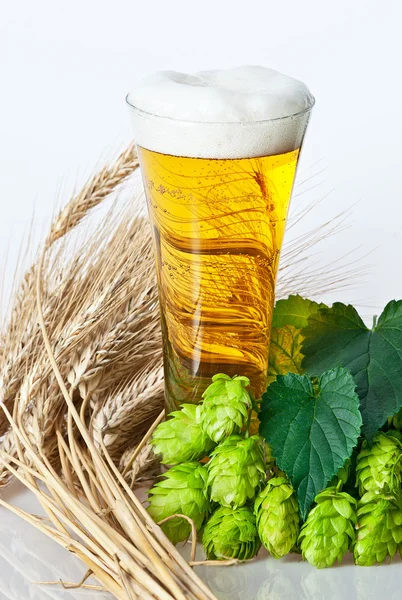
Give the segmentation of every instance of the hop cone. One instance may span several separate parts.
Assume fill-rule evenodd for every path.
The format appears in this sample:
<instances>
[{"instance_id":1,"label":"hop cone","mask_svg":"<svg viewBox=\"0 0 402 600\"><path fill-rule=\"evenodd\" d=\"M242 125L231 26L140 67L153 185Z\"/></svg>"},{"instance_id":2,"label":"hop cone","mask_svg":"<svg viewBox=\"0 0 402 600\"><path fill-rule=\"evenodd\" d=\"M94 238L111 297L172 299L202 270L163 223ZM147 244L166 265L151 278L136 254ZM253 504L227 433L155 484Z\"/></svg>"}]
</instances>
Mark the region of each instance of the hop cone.
<instances>
[{"instance_id":1,"label":"hop cone","mask_svg":"<svg viewBox=\"0 0 402 600\"><path fill-rule=\"evenodd\" d=\"M306 521L301 530L299 541L303 558L318 568L330 567L336 561L340 562L347 551L354 541L355 535L354 527L356 522L356 500L346 493L337 491L336 487L329 487L315 497L316 506L309 513Z\"/></svg>"},{"instance_id":2,"label":"hop cone","mask_svg":"<svg viewBox=\"0 0 402 600\"><path fill-rule=\"evenodd\" d=\"M300 521L298 505L293 489L286 477L275 477L270 480L264 490L262 490L256 499L254 508L259 535L262 542L265 547L274 558L281 558L291 551L296 544L300 529Z\"/></svg>"},{"instance_id":3,"label":"hop cone","mask_svg":"<svg viewBox=\"0 0 402 600\"><path fill-rule=\"evenodd\" d=\"M206 492L206 467L196 462L189 462L173 467L164 474L164 479L155 484L149 492L149 503L148 511L152 518L157 522L175 514L184 514L193 520L198 531L201 527L209 512L209 504ZM161 525L164 532L174 545L185 540L190 536L191 527L187 520L180 518L174 518Z\"/></svg>"},{"instance_id":4,"label":"hop cone","mask_svg":"<svg viewBox=\"0 0 402 600\"><path fill-rule=\"evenodd\" d=\"M397 489L401 487L401 468L402 446L401 442L390 432L386 433L380 432L375 436L371 447L365 442L357 458L356 471L356 475L357 479L356 484L359 488L360 495L363 496L365 492L386 493Z\"/></svg>"},{"instance_id":5,"label":"hop cone","mask_svg":"<svg viewBox=\"0 0 402 600\"><path fill-rule=\"evenodd\" d=\"M235 508L242 506L249 500L254 498L266 476L263 447L259 437L255 436L245 438L237 433L225 439L211 454L211 459L207 465L208 473L207 483L211 500L227 507Z\"/></svg>"},{"instance_id":6,"label":"hop cone","mask_svg":"<svg viewBox=\"0 0 402 600\"><path fill-rule=\"evenodd\" d=\"M275 459L272 454L272 450L270 446L267 441L262 438L261 437L261 441L263 446L264 457L265 461L266 469L268 471L272 470L275 464ZM285 476L284 472L282 476Z\"/></svg>"},{"instance_id":7,"label":"hop cone","mask_svg":"<svg viewBox=\"0 0 402 600\"><path fill-rule=\"evenodd\" d=\"M337 486L341 481L342 487L346 485L349 479L351 472L352 468L351 459L346 459L344 466L340 468L338 472L333 478L328 485L328 487Z\"/></svg>"},{"instance_id":8,"label":"hop cone","mask_svg":"<svg viewBox=\"0 0 402 600\"><path fill-rule=\"evenodd\" d=\"M399 490L397 494L381 495L369 491L359 500L357 515L357 531L354 552L355 564L362 566L370 566L377 562L382 563L387 556L394 557L402 541L402 500Z\"/></svg>"},{"instance_id":9,"label":"hop cone","mask_svg":"<svg viewBox=\"0 0 402 600\"><path fill-rule=\"evenodd\" d=\"M391 427L395 428L396 431L397 429L397 432L401 432L402 428L402 409L400 409L393 417L389 417L388 420L388 425ZM392 435L396 434L393 430ZM399 436L398 439L400 439Z\"/></svg>"},{"instance_id":10,"label":"hop cone","mask_svg":"<svg viewBox=\"0 0 402 600\"><path fill-rule=\"evenodd\" d=\"M246 423L249 409L251 408L251 398L249 393L245 388L251 383L247 377L239 376L231 378L227 375L223 374L217 374L212 379L213 383L206 389L203 395L204 400L197 408L197 417L201 424L203 430L214 442L218 443L233 433L239 433Z\"/></svg>"},{"instance_id":11,"label":"hop cone","mask_svg":"<svg viewBox=\"0 0 402 600\"><path fill-rule=\"evenodd\" d=\"M196 405L190 404L183 404L181 410L173 412L169 415L170 419L160 424L156 429L151 440L155 454L161 455L163 464L173 465L181 462L194 461L206 457L215 444L212 441L202 430L200 425L196 419Z\"/></svg>"},{"instance_id":12,"label":"hop cone","mask_svg":"<svg viewBox=\"0 0 402 600\"><path fill-rule=\"evenodd\" d=\"M218 559L237 558L241 560L245 560L253 558L257 553L261 546L261 542L258 536L255 517L251 509L245 506L236 509L221 507L214 512L205 526L202 540L208 559Z\"/></svg>"}]
</instances>

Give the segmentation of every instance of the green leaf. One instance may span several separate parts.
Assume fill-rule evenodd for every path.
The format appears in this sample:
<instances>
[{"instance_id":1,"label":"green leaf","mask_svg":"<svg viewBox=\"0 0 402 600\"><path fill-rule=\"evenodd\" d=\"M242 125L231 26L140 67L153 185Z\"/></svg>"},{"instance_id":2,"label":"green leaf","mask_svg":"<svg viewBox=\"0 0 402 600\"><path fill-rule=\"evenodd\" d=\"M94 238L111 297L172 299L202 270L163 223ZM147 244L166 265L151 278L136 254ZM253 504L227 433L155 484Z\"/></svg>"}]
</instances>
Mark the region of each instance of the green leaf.
<instances>
[{"instance_id":1,"label":"green leaf","mask_svg":"<svg viewBox=\"0 0 402 600\"><path fill-rule=\"evenodd\" d=\"M359 399L355 391L355 381L346 369L339 367L333 370L326 371L316 383L307 376L290 373L285 376L279 376L268 388L262 399L262 409L260 415L260 434L268 441L280 469L286 472L296 492L301 513L304 519L315 496L323 490L349 457L357 443L362 422L359 410Z\"/></svg>"},{"instance_id":2,"label":"green leaf","mask_svg":"<svg viewBox=\"0 0 402 600\"><path fill-rule=\"evenodd\" d=\"M390 302L385 308L373 330L368 329L353 306L335 303L332 308L321 309L309 318L308 325L302 332L305 337L302 348L305 357L302 364L309 374L319 375L327 369L339 365L349 369L355 380L363 421L363 433L370 443L378 429L386 422L387 418L397 413L402 406L402 300Z\"/></svg>"},{"instance_id":3,"label":"green leaf","mask_svg":"<svg viewBox=\"0 0 402 600\"><path fill-rule=\"evenodd\" d=\"M301 330L291 325L286 325L282 327L272 329L271 333L269 357L268 376L268 382L273 381L277 375L283 375L290 372L303 373L301 365L303 357L301 352L302 342L304 338L301 334Z\"/></svg>"},{"instance_id":4,"label":"green leaf","mask_svg":"<svg viewBox=\"0 0 402 600\"><path fill-rule=\"evenodd\" d=\"M291 372L302 373L303 371L301 365L303 356L301 352L302 342L304 338L301 333L301 328L307 326L308 317L320 308L326 306L304 298L298 295L293 295L285 300L279 300L276 304L273 316L270 345L268 377L268 383L272 382L277 375L283 375Z\"/></svg>"},{"instance_id":5,"label":"green leaf","mask_svg":"<svg viewBox=\"0 0 402 600\"><path fill-rule=\"evenodd\" d=\"M325 304L319 304L314 301L305 299L298 295L292 295L287 299L277 301L274 309L272 325L273 328L279 328L287 325L291 325L297 329L300 329L307 326L308 322L308 317L319 309L325 307Z\"/></svg>"}]
</instances>

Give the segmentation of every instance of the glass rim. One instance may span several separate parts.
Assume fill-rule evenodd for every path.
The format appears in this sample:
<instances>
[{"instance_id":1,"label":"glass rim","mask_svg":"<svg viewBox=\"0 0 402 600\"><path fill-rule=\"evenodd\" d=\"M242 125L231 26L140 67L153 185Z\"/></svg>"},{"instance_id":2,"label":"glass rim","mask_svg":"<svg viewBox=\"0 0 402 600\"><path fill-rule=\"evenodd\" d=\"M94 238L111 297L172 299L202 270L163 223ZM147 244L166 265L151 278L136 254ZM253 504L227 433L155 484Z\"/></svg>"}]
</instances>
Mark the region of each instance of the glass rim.
<instances>
[{"instance_id":1,"label":"glass rim","mask_svg":"<svg viewBox=\"0 0 402 600\"><path fill-rule=\"evenodd\" d=\"M315 98L313 95L311 105L300 111L287 115L279 117L270 118L255 120L239 121L202 121L183 119L160 115L141 109L129 101L130 92L126 94L125 100L130 110L147 117L154 117L152 118L167 120L179 123L185 123L201 125L223 125L228 126L232 125L241 126L260 124L286 120L302 116L311 111L315 104Z\"/></svg>"}]
</instances>

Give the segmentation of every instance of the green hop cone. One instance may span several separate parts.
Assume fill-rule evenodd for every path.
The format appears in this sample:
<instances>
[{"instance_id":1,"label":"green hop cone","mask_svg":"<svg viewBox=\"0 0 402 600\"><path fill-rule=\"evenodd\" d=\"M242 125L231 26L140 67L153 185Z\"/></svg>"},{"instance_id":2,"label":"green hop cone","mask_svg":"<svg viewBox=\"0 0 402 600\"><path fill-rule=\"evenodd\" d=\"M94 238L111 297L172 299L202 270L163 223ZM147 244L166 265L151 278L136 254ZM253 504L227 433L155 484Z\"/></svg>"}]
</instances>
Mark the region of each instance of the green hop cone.
<instances>
[{"instance_id":1,"label":"green hop cone","mask_svg":"<svg viewBox=\"0 0 402 600\"><path fill-rule=\"evenodd\" d=\"M350 459L346 459L344 466L339 469L337 474L333 478L330 482L327 487L333 487L331 486L337 487L338 484L342 485L342 487L347 484L351 473L352 468L352 464Z\"/></svg>"},{"instance_id":2,"label":"green hop cone","mask_svg":"<svg viewBox=\"0 0 402 600\"><path fill-rule=\"evenodd\" d=\"M274 477L268 481L267 485L256 498L254 508L259 536L264 546L274 558L281 558L290 552L295 545L297 541L300 529L300 520L298 504L292 487L286 477Z\"/></svg>"},{"instance_id":3,"label":"green hop cone","mask_svg":"<svg viewBox=\"0 0 402 600\"><path fill-rule=\"evenodd\" d=\"M356 509L356 500L346 493L337 491L336 487L329 487L315 497L316 505L311 509L300 533L299 542L303 558L317 568L324 568L333 565L336 561L340 562L347 551L352 546L355 537Z\"/></svg>"},{"instance_id":4,"label":"green hop cone","mask_svg":"<svg viewBox=\"0 0 402 600\"><path fill-rule=\"evenodd\" d=\"M207 465L208 474L207 483L211 501L219 503L223 506L235 508L243 506L249 500L253 500L266 476L263 446L259 436L253 436L246 438L238 434L233 434L220 443L211 454L211 459Z\"/></svg>"},{"instance_id":5,"label":"green hop cone","mask_svg":"<svg viewBox=\"0 0 402 600\"><path fill-rule=\"evenodd\" d=\"M370 492L379 493L383 492L388 493L401 487L401 470L402 444L392 432L385 433L380 432L375 435L371 448L365 441L357 458L356 469L356 485L358 485L360 495L363 496L365 492Z\"/></svg>"},{"instance_id":6,"label":"green hop cone","mask_svg":"<svg viewBox=\"0 0 402 600\"><path fill-rule=\"evenodd\" d=\"M181 410L173 412L169 415L170 419L161 423L156 429L151 440L155 454L161 455L163 464L173 465L183 462L199 460L207 456L215 445L209 437L204 433L196 419L197 406L192 404L182 404Z\"/></svg>"},{"instance_id":7,"label":"green hop cone","mask_svg":"<svg viewBox=\"0 0 402 600\"><path fill-rule=\"evenodd\" d=\"M267 441L262 438L260 438L263 445L264 458L267 472L268 471L272 471L275 465L275 459L272 454L272 450L270 446ZM285 476L284 473L283 476Z\"/></svg>"},{"instance_id":8,"label":"green hop cone","mask_svg":"<svg viewBox=\"0 0 402 600\"><path fill-rule=\"evenodd\" d=\"M164 479L155 484L149 492L149 503L148 512L157 523L175 514L184 514L194 521L197 531L201 528L209 513L210 507L206 492L206 478L207 474L206 467L196 462L188 462L173 467L163 475ZM176 544L187 539L191 532L191 527L188 521L180 517L171 519L160 526L172 543Z\"/></svg>"},{"instance_id":9,"label":"green hop cone","mask_svg":"<svg viewBox=\"0 0 402 600\"><path fill-rule=\"evenodd\" d=\"M208 559L225 559L236 558L242 560L247 560L253 558L258 552L261 546L261 542L258 535L255 516L249 507L244 506L236 509L221 507L214 512L206 524L204 529L202 542L207 555Z\"/></svg>"},{"instance_id":10,"label":"green hop cone","mask_svg":"<svg viewBox=\"0 0 402 600\"><path fill-rule=\"evenodd\" d=\"M388 556L393 557L397 552L402 541L402 500L400 491L394 494L380 495L378 493L368 492L359 501L357 513L356 538L354 549L354 557L356 565L365 566L370 566L376 563L382 563Z\"/></svg>"},{"instance_id":11,"label":"green hop cone","mask_svg":"<svg viewBox=\"0 0 402 600\"><path fill-rule=\"evenodd\" d=\"M401 409L393 416L388 418L388 425L389 427L393 427L399 433L399 435L402 430L402 409ZM396 431L392 431L391 434L394 435ZM400 439L400 437L397 438Z\"/></svg>"},{"instance_id":12,"label":"green hop cone","mask_svg":"<svg viewBox=\"0 0 402 600\"><path fill-rule=\"evenodd\" d=\"M224 438L233 433L239 433L246 423L252 403L249 392L245 388L251 383L247 377L239 376L231 377L224 374L217 374L212 379L212 383L205 391L203 395L203 401L197 408L197 418L200 422L203 430L213 441L217 443L221 442Z\"/></svg>"}]
</instances>

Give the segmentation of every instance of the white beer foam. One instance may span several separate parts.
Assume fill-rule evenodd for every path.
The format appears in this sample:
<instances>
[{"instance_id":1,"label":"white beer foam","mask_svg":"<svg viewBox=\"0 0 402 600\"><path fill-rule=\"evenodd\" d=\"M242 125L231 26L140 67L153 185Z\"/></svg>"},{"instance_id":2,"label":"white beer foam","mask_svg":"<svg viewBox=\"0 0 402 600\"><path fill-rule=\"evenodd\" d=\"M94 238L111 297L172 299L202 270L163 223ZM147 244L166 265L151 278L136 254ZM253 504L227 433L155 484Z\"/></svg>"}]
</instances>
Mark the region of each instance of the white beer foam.
<instances>
[{"instance_id":1,"label":"white beer foam","mask_svg":"<svg viewBox=\"0 0 402 600\"><path fill-rule=\"evenodd\" d=\"M138 145L157 152L181 156L211 158L236 158L261 156L286 152L300 147L314 98L304 83L268 68L252 66L246 66L226 70L204 71L194 74L187 74L170 71L158 72L145 78L126 98L131 110L135 138Z\"/></svg>"}]
</instances>

